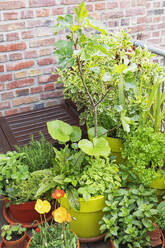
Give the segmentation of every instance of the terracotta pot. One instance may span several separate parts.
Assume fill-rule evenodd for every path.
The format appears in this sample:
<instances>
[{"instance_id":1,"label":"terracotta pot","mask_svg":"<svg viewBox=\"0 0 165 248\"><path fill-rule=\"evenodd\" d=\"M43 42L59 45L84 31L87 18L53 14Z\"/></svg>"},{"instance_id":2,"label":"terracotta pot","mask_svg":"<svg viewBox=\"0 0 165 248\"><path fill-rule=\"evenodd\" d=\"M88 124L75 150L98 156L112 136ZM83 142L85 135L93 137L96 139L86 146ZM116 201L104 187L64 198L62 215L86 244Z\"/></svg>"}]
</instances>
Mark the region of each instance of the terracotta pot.
<instances>
[{"instance_id":1,"label":"terracotta pot","mask_svg":"<svg viewBox=\"0 0 165 248\"><path fill-rule=\"evenodd\" d=\"M159 228L159 230L161 234L162 245L161 248L165 248L165 239L163 234L161 230ZM110 240L111 248L115 248L113 240ZM155 224L154 223L154 225L155 225Z\"/></svg>"},{"instance_id":2,"label":"terracotta pot","mask_svg":"<svg viewBox=\"0 0 165 248\"><path fill-rule=\"evenodd\" d=\"M29 248L30 246L30 244L32 240L32 238L31 238L28 243L26 248ZM80 243L78 239L77 244L77 248L80 248Z\"/></svg>"},{"instance_id":3,"label":"terracotta pot","mask_svg":"<svg viewBox=\"0 0 165 248\"><path fill-rule=\"evenodd\" d=\"M13 219L17 221L17 223L27 223L31 224L32 223L36 220L39 221L41 220L40 216L34 208L36 203L36 201L30 201L20 204L14 204L10 203L8 210ZM5 205L6 204L10 201L6 198L4 198ZM50 212L45 216L47 217L51 215Z\"/></svg>"},{"instance_id":4,"label":"terracotta pot","mask_svg":"<svg viewBox=\"0 0 165 248\"><path fill-rule=\"evenodd\" d=\"M26 235L26 231L23 236L19 239L15 241L11 241L5 240L3 237L2 240L6 248L24 248L27 234Z\"/></svg>"}]
</instances>

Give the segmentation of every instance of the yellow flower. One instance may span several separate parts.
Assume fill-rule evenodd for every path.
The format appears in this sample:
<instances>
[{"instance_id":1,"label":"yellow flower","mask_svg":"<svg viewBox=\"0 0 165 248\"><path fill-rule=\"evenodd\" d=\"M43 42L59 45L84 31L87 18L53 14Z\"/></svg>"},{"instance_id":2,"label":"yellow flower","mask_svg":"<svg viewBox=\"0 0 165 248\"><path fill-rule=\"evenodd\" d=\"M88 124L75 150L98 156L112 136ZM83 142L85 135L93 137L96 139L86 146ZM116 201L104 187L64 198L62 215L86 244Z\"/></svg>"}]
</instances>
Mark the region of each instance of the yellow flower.
<instances>
[{"instance_id":1,"label":"yellow flower","mask_svg":"<svg viewBox=\"0 0 165 248\"><path fill-rule=\"evenodd\" d=\"M57 208L57 209L53 211L52 215L53 215L55 221L59 223L67 222L71 222L72 219L70 215L65 208L61 207Z\"/></svg>"},{"instance_id":2,"label":"yellow flower","mask_svg":"<svg viewBox=\"0 0 165 248\"><path fill-rule=\"evenodd\" d=\"M43 200L38 199L35 205L35 209L38 213L43 214L48 213L50 211L51 207L50 203L46 200L42 201Z\"/></svg>"}]
</instances>

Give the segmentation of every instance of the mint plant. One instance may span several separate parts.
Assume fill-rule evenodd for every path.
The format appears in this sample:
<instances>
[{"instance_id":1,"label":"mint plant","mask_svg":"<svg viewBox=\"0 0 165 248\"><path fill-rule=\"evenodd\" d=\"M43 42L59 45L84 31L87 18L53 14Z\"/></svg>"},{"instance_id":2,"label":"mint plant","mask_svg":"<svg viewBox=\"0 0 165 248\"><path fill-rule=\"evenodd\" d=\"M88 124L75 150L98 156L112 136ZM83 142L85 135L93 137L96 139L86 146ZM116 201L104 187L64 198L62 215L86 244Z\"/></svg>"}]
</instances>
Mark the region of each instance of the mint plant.
<instances>
[{"instance_id":1,"label":"mint plant","mask_svg":"<svg viewBox=\"0 0 165 248\"><path fill-rule=\"evenodd\" d=\"M152 222L156 217L158 213L156 208L157 202L156 190L148 188L145 188L142 184L139 187L133 186L130 188L115 188L111 187L110 189L106 191L106 205L104 209L104 216L100 222L101 226L100 229L102 232L106 232L106 238L111 238L114 242L115 247L118 248L122 246L122 245L126 245L126 247L133 248L150 247L150 238L147 232L154 230L155 228Z\"/></svg>"}]
</instances>

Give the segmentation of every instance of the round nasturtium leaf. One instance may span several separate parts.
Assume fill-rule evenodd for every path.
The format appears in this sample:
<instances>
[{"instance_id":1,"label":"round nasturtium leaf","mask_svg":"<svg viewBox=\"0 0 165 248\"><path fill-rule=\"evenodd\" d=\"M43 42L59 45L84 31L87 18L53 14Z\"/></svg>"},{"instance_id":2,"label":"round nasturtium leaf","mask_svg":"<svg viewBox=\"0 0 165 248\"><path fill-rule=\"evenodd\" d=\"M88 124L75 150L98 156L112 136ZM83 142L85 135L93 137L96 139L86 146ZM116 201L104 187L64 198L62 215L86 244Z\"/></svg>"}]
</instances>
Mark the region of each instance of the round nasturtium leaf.
<instances>
[{"instance_id":1,"label":"round nasturtium leaf","mask_svg":"<svg viewBox=\"0 0 165 248\"><path fill-rule=\"evenodd\" d=\"M83 152L89 155L93 156L93 143L90 141L86 139L83 139L79 141L78 146Z\"/></svg>"},{"instance_id":2,"label":"round nasturtium leaf","mask_svg":"<svg viewBox=\"0 0 165 248\"><path fill-rule=\"evenodd\" d=\"M70 140L70 135L72 132L73 131L72 126L71 126L68 124L62 121L58 120L54 120L54 121L47 122L48 133L50 134L52 138L64 143Z\"/></svg>"},{"instance_id":3,"label":"round nasturtium leaf","mask_svg":"<svg viewBox=\"0 0 165 248\"><path fill-rule=\"evenodd\" d=\"M101 156L106 157L109 155L111 149L110 148L108 142L105 138L101 137L99 138L94 138L93 141L94 146L93 151L93 155L97 157L97 156Z\"/></svg>"},{"instance_id":4,"label":"round nasturtium leaf","mask_svg":"<svg viewBox=\"0 0 165 248\"><path fill-rule=\"evenodd\" d=\"M80 140L82 135L82 131L81 131L80 127L76 126L72 126L73 131L72 132L70 135L70 139L72 142L76 142Z\"/></svg>"}]
</instances>

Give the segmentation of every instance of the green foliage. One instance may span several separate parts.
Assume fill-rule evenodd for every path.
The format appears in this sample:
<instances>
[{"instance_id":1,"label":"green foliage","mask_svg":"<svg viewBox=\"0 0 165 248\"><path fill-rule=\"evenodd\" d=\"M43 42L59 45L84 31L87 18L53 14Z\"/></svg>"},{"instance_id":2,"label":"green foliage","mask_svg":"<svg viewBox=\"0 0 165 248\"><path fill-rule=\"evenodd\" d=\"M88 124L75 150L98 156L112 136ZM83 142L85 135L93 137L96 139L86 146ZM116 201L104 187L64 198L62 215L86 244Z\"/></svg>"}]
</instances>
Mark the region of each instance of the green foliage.
<instances>
[{"instance_id":1,"label":"green foliage","mask_svg":"<svg viewBox=\"0 0 165 248\"><path fill-rule=\"evenodd\" d=\"M165 213L164 215L165 211L165 202L164 200L160 202L157 207L158 213L157 217L155 223L156 221L156 224L162 229L160 230L165 230ZM163 199L165 199L165 195L164 194Z\"/></svg>"},{"instance_id":2,"label":"green foliage","mask_svg":"<svg viewBox=\"0 0 165 248\"><path fill-rule=\"evenodd\" d=\"M108 157L110 153L110 148L108 143L106 139L102 137L98 138L95 138L91 141L90 141L87 139L83 139L79 141L78 145L81 150L85 153L91 156L100 157L98 156Z\"/></svg>"},{"instance_id":3,"label":"green foliage","mask_svg":"<svg viewBox=\"0 0 165 248\"><path fill-rule=\"evenodd\" d=\"M134 186L128 189L118 188L119 189L111 188L106 191L106 205L103 210L105 213L100 223L101 225L100 230L107 233L105 238L111 237L114 242L116 248L121 247L121 245L127 245L127 247L133 248L150 247L150 240L148 232L154 230L154 227L152 223L158 212L155 208L157 203L156 191L149 188L144 188L141 184L139 188Z\"/></svg>"},{"instance_id":4,"label":"green foliage","mask_svg":"<svg viewBox=\"0 0 165 248\"><path fill-rule=\"evenodd\" d=\"M19 236L23 236L26 230L26 228L22 227L21 224L16 224L14 225L3 225L1 229L2 230L1 234L1 238L2 237L9 241L10 239L11 241L13 236L14 237L18 235Z\"/></svg>"},{"instance_id":5,"label":"green foliage","mask_svg":"<svg viewBox=\"0 0 165 248\"><path fill-rule=\"evenodd\" d=\"M165 152L165 134L163 133L159 133L155 132L153 128L148 126L140 126L134 131L133 131L125 137L126 139L124 143L123 144L123 149L122 156L126 159L125 162L126 167L128 167L128 170L132 171L135 177L134 179L138 182L142 183L146 185L150 185L152 181L156 178L158 173L162 174L162 168L164 164Z\"/></svg>"},{"instance_id":6,"label":"green foliage","mask_svg":"<svg viewBox=\"0 0 165 248\"><path fill-rule=\"evenodd\" d=\"M94 159L90 158L88 162L88 164L84 169L79 181L79 184L78 193L83 196L84 200L87 201L89 200L91 196L95 196L102 195L104 194L105 190L109 188L109 185L111 185L119 187L120 185L120 178L118 174L118 169L117 165L113 162L109 162L109 160L107 159L98 158Z\"/></svg>"},{"instance_id":7,"label":"green foliage","mask_svg":"<svg viewBox=\"0 0 165 248\"><path fill-rule=\"evenodd\" d=\"M26 180L27 179L29 175L28 166L23 162L25 157L25 153L9 152L5 155L0 156L0 194L2 194L6 195L8 186L9 186L11 182L13 182L19 184L22 180Z\"/></svg>"},{"instance_id":8,"label":"green foliage","mask_svg":"<svg viewBox=\"0 0 165 248\"><path fill-rule=\"evenodd\" d=\"M18 204L30 201L37 200L36 193L38 191L38 187L42 180L45 180L43 179L47 178L47 171L50 171L47 169L44 170L36 171L32 173L31 172L26 180L22 180L17 183L12 181L10 183L6 189L6 194L13 204ZM45 194L41 194L40 196L43 200L45 198Z\"/></svg>"},{"instance_id":9,"label":"green foliage","mask_svg":"<svg viewBox=\"0 0 165 248\"><path fill-rule=\"evenodd\" d=\"M48 131L51 136L53 139L57 139L60 142L64 143L71 140L72 142L76 142L76 141L80 140L82 133L81 134L81 129L78 127L69 125L68 123L58 120L53 121L47 122Z\"/></svg>"},{"instance_id":10,"label":"green foliage","mask_svg":"<svg viewBox=\"0 0 165 248\"><path fill-rule=\"evenodd\" d=\"M40 232L35 232L35 230L32 230L33 238L30 244L30 248L46 248L44 247L51 248L73 248L77 248L77 241L78 239L76 235L72 232L71 232L68 224L65 224L65 230L63 230L63 225L59 224L50 224L50 225L47 223L43 225L39 225L40 230L38 231ZM65 236L65 241L64 239Z\"/></svg>"},{"instance_id":11,"label":"green foliage","mask_svg":"<svg viewBox=\"0 0 165 248\"><path fill-rule=\"evenodd\" d=\"M53 146L47 141L42 133L39 141L33 139L35 138L33 136L31 139L30 145L22 147L16 146L17 151L20 153L24 153L23 163L27 165L28 165L29 171L32 172L38 170L49 168L52 166L52 159L53 159L55 155L53 150Z\"/></svg>"}]
</instances>

